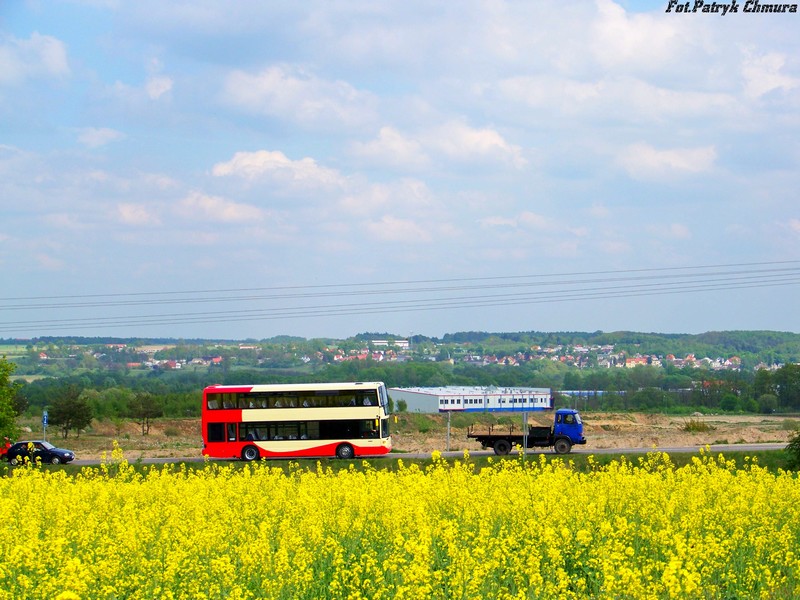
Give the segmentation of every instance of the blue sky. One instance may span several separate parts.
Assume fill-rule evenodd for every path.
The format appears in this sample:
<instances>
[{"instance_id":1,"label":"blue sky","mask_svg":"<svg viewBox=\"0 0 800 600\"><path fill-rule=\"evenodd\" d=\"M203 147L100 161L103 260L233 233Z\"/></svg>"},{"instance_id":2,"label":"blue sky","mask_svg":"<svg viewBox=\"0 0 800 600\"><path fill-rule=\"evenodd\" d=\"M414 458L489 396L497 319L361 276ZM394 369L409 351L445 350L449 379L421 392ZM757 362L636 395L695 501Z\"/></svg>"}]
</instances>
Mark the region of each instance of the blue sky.
<instances>
[{"instance_id":1,"label":"blue sky","mask_svg":"<svg viewBox=\"0 0 800 600\"><path fill-rule=\"evenodd\" d=\"M686 332L731 329L799 330L797 273L800 257L800 14L738 14L666 13L666 2L249 2L69 1L0 2L0 271L5 284L0 304L0 336L81 335L260 338L283 334L343 338L364 331L440 336L452 331L580 330Z\"/></svg>"}]
</instances>

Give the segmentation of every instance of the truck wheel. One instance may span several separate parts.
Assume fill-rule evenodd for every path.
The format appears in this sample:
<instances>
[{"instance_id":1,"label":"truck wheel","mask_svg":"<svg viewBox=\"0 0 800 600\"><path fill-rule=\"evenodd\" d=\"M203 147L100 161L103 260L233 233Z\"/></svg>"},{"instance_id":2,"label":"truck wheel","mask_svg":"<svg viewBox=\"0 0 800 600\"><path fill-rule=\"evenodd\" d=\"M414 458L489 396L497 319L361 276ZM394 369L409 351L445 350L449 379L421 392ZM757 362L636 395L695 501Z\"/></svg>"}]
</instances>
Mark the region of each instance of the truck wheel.
<instances>
[{"instance_id":1,"label":"truck wheel","mask_svg":"<svg viewBox=\"0 0 800 600\"><path fill-rule=\"evenodd\" d=\"M494 444L493 448L496 455L508 455L511 449L511 445L509 441L502 439L501 440L497 440Z\"/></svg>"},{"instance_id":2,"label":"truck wheel","mask_svg":"<svg viewBox=\"0 0 800 600\"><path fill-rule=\"evenodd\" d=\"M554 445L554 449L557 454L565 454L571 452L571 445L570 441L564 438L561 438L556 441Z\"/></svg>"}]
</instances>

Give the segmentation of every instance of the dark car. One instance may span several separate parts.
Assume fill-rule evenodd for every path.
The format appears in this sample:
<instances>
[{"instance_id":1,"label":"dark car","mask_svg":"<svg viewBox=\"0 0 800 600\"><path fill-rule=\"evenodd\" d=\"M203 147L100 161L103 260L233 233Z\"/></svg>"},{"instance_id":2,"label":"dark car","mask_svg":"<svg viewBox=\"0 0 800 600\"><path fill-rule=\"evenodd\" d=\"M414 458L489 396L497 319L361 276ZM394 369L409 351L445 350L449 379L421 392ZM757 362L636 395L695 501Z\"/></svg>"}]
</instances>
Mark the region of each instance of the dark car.
<instances>
[{"instance_id":1,"label":"dark car","mask_svg":"<svg viewBox=\"0 0 800 600\"><path fill-rule=\"evenodd\" d=\"M30 440L26 441L20 441L12 445L7 451L6 458L13 466L23 462L27 456L33 462L40 461L44 463L58 464L67 463L75 459L75 455L72 451L56 447L47 441L41 440Z\"/></svg>"}]
</instances>

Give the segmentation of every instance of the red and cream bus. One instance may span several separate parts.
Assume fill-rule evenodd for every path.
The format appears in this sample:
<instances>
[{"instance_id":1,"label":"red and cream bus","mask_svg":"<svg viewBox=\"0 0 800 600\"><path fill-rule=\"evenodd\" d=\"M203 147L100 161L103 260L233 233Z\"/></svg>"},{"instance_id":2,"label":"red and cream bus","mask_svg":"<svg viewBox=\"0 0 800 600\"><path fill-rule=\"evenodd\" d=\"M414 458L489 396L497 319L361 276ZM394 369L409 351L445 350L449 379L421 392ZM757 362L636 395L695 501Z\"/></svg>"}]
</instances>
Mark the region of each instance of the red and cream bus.
<instances>
[{"instance_id":1,"label":"red and cream bus","mask_svg":"<svg viewBox=\"0 0 800 600\"><path fill-rule=\"evenodd\" d=\"M343 459L386 454L391 450L387 391L383 382L352 382L342 383L256 385L214 385L204 389L202 411L203 454L212 458L240 458L247 461L265 458L314 457L335 456Z\"/></svg>"}]
</instances>

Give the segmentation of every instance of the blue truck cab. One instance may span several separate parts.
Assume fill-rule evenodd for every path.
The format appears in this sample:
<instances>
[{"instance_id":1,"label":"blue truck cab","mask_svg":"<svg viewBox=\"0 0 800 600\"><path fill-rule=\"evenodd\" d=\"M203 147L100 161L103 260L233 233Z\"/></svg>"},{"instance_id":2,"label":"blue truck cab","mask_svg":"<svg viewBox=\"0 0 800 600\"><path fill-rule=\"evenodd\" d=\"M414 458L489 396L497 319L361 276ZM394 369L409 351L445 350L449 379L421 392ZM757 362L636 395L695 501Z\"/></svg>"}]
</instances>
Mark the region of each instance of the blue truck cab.
<instances>
[{"instance_id":1,"label":"blue truck cab","mask_svg":"<svg viewBox=\"0 0 800 600\"><path fill-rule=\"evenodd\" d=\"M580 415L577 410L565 408L557 410L555 414L552 436L554 443L559 439L568 438L571 445L587 443L583 431L583 423Z\"/></svg>"}]
</instances>

